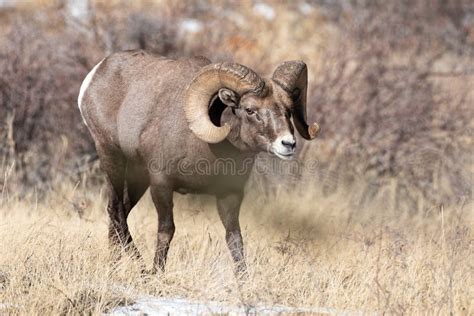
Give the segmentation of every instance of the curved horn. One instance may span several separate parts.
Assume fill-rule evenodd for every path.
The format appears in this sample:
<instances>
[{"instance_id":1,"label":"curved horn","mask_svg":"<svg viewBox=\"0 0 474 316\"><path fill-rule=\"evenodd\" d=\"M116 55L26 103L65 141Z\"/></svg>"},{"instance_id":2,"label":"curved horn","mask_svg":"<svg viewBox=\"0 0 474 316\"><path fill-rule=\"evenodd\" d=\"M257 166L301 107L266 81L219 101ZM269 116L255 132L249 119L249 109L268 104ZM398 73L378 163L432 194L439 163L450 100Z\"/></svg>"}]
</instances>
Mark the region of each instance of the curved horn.
<instances>
[{"instance_id":1,"label":"curved horn","mask_svg":"<svg viewBox=\"0 0 474 316\"><path fill-rule=\"evenodd\" d=\"M314 123L309 127L306 121L306 107L307 85L308 80L307 73L307 67L305 63L301 61L287 61L280 64L273 73L272 80L290 95L293 101L293 108L292 110L294 119L293 120L296 128L302 137L308 140L314 139L317 135L320 129L318 124Z\"/></svg>"},{"instance_id":2,"label":"curved horn","mask_svg":"<svg viewBox=\"0 0 474 316\"><path fill-rule=\"evenodd\" d=\"M217 143L225 139L230 131L230 126L226 125L219 127L214 125L211 121L208 112L210 103L213 98L221 88L227 88L235 92L240 96L250 92L258 95L262 93L265 85L263 80L254 72L245 66L235 63L219 63L207 65L201 69L192 81L187 89L185 99L185 114L190 128L197 137L208 143Z\"/></svg>"}]
</instances>

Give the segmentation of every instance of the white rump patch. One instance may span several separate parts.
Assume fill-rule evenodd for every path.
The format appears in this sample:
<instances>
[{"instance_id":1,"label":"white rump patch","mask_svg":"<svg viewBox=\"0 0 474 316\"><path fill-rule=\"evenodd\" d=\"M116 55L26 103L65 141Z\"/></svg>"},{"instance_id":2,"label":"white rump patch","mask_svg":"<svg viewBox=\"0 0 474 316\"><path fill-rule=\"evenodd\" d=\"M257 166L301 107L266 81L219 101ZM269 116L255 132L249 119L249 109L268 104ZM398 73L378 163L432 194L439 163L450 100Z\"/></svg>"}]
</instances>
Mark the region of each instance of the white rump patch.
<instances>
[{"instance_id":1,"label":"white rump patch","mask_svg":"<svg viewBox=\"0 0 474 316\"><path fill-rule=\"evenodd\" d=\"M104 58L88 73L81 85L79 94L78 99L78 106L81 113L81 115L86 126L87 126L87 123L86 123L82 114L82 100L84 96L85 92L90 85L91 82L95 74L95 73L105 58Z\"/></svg>"}]
</instances>

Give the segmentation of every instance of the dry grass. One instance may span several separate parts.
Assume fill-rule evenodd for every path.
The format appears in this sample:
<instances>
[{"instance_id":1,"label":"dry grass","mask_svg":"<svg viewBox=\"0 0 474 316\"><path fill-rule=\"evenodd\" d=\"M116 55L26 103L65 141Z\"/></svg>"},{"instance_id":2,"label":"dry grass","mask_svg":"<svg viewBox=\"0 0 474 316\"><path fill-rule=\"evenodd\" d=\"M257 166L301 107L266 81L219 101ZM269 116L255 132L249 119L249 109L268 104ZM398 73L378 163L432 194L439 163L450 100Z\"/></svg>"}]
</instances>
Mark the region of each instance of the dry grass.
<instances>
[{"instance_id":1,"label":"dry grass","mask_svg":"<svg viewBox=\"0 0 474 316\"><path fill-rule=\"evenodd\" d=\"M279 200L270 205L250 194L244 203L242 218L250 275L249 281L239 287L233 277L231 260L225 245L222 228L210 199L206 200L177 196L176 217L177 231L171 247L166 273L154 276L141 274L141 263L125 258L115 265L110 262L106 234L105 200L103 194L64 186L42 203L27 202L11 196L0 203L0 299L1 313L23 314L98 313L119 305L129 303L141 295L148 295L222 301L236 304L261 302L294 306L320 306L368 312L459 314L470 314L474 312L473 264L474 260L472 232L473 226L472 205L439 210L417 217L407 214L380 215L383 209L357 210L349 208L342 195L329 199L319 199L314 192L306 197L291 197L280 194ZM147 196L131 215L131 228L147 265L151 264L156 233L157 217Z\"/></svg>"},{"instance_id":2,"label":"dry grass","mask_svg":"<svg viewBox=\"0 0 474 316\"><path fill-rule=\"evenodd\" d=\"M455 1L416 1L417 5L399 3L348 6L315 1L309 13L301 13L300 2L266 1L274 9L275 21L254 13L254 1L232 2L217 0L177 2L169 0L117 1L93 1L94 13L89 24L74 24L57 1L31 0L16 11L1 12L0 27L0 285L0 314L97 314L145 295L222 301L234 304L272 303L294 306L315 306L358 311L403 314L474 314L472 176L473 82L471 68L474 29L460 28L464 8ZM317 173L306 173L300 178L281 181L281 176L253 179L250 185L266 188L267 196L251 191L243 205L241 217L251 278L239 287L232 274L232 265L212 199L176 196L176 234L170 251L167 272L158 276L141 275L142 263L125 258L114 265L109 260L104 193L98 192L103 183L91 141L75 104L81 80L96 62L112 51L140 47L169 56L207 55L215 61L234 60L268 74L281 60L304 59L310 69L309 118L322 124L323 136L302 150L302 161L318 160ZM148 196L131 215L130 226L148 268L152 263L156 234L157 218ZM181 23L189 20L203 24L200 33L183 33ZM440 203L453 203L466 198L467 203L441 208ZM310 192L289 195L287 187Z\"/></svg>"}]
</instances>

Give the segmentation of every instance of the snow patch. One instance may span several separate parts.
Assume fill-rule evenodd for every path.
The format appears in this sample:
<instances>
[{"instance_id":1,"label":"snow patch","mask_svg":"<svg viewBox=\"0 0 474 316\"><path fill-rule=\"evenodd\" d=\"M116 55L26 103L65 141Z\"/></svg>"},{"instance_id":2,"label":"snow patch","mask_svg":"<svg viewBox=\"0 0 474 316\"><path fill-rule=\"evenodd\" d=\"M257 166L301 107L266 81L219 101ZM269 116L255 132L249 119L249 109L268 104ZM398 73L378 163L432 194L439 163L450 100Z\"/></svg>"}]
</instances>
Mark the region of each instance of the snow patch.
<instances>
[{"instance_id":1,"label":"snow patch","mask_svg":"<svg viewBox=\"0 0 474 316\"><path fill-rule=\"evenodd\" d=\"M255 315L260 314L275 315L285 313L324 314L352 315L357 314L363 314L326 308L301 308L281 306L282 305L267 306L259 304L255 306L233 306L211 301L207 302L201 302L178 298L166 298L142 297L134 301L136 302L133 305L120 307L116 308L106 315L116 316L129 315L148 315L153 316L176 315L180 314L191 315L226 314L237 315Z\"/></svg>"},{"instance_id":2,"label":"snow patch","mask_svg":"<svg viewBox=\"0 0 474 316\"><path fill-rule=\"evenodd\" d=\"M89 18L91 13L90 9L90 5L89 1L68 0L66 3L66 7L69 12L71 16L82 21L87 21Z\"/></svg>"},{"instance_id":3,"label":"snow patch","mask_svg":"<svg viewBox=\"0 0 474 316\"><path fill-rule=\"evenodd\" d=\"M3 310L5 311L13 309L18 309L18 306L12 304L6 303L0 303L0 311L1 313L0 314L4 312L1 312Z\"/></svg>"},{"instance_id":4,"label":"snow patch","mask_svg":"<svg viewBox=\"0 0 474 316\"><path fill-rule=\"evenodd\" d=\"M299 11L305 15L311 14L314 10L313 6L305 2L303 2L298 5L298 7Z\"/></svg>"},{"instance_id":5,"label":"snow patch","mask_svg":"<svg viewBox=\"0 0 474 316\"><path fill-rule=\"evenodd\" d=\"M180 30L186 33L197 33L202 31L204 27L202 22L198 21L200 20L192 19L186 19L180 22Z\"/></svg>"},{"instance_id":6,"label":"snow patch","mask_svg":"<svg viewBox=\"0 0 474 316\"><path fill-rule=\"evenodd\" d=\"M275 10L269 5L265 3L259 2L261 3L256 3L253 8L253 11L254 13L263 17L269 21L273 20L275 17Z\"/></svg>"},{"instance_id":7,"label":"snow patch","mask_svg":"<svg viewBox=\"0 0 474 316\"><path fill-rule=\"evenodd\" d=\"M15 7L18 1L16 0L0 0L0 8L6 8Z\"/></svg>"}]
</instances>

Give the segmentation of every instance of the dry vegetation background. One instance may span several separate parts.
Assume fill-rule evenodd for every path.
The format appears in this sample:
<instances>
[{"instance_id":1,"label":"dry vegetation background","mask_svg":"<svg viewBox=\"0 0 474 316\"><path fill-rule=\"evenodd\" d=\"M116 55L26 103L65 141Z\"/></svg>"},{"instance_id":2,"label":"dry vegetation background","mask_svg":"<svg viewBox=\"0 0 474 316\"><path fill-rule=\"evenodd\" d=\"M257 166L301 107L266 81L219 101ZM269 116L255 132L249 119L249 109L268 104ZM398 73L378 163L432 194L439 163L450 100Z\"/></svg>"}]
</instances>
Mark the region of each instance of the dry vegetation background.
<instances>
[{"instance_id":1,"label":"dry vegetation background","mask_svg":"<svg viewBox=\"0 0 474 316\"><path fill-rule=\"evenodd\" d=\"M209 0L90 1L83 11L77 1L44 1L23 1L0 9L0 314L98 313L146 294L250 304L260 302L298 306L318 306L377 313L473 314L474 310L474 254L472 198L473 178L474 76L474 4L467 0L367 1L226 1ZM253 176L241 214L251 279L239 288L234 281L221 227L211 200L179 196L175 213L177 230L170 252L167 272L158 276L141 276L139 264L127 259L113 266L108 261L103 179L91 140L75 106L79 88L87 72L105 55L117 50L142 48L170 56L206 55L215 61L234 60L268 75L281 60L304 59L309 66L309 117L322 125L321 139L305 144L298 157L302 163L313 166L311 173L298 170L281 176L270 173ZM152 261L157 219L147 197L132 214L131 228L148 265Z\"/></svg>"}]
</instances>

